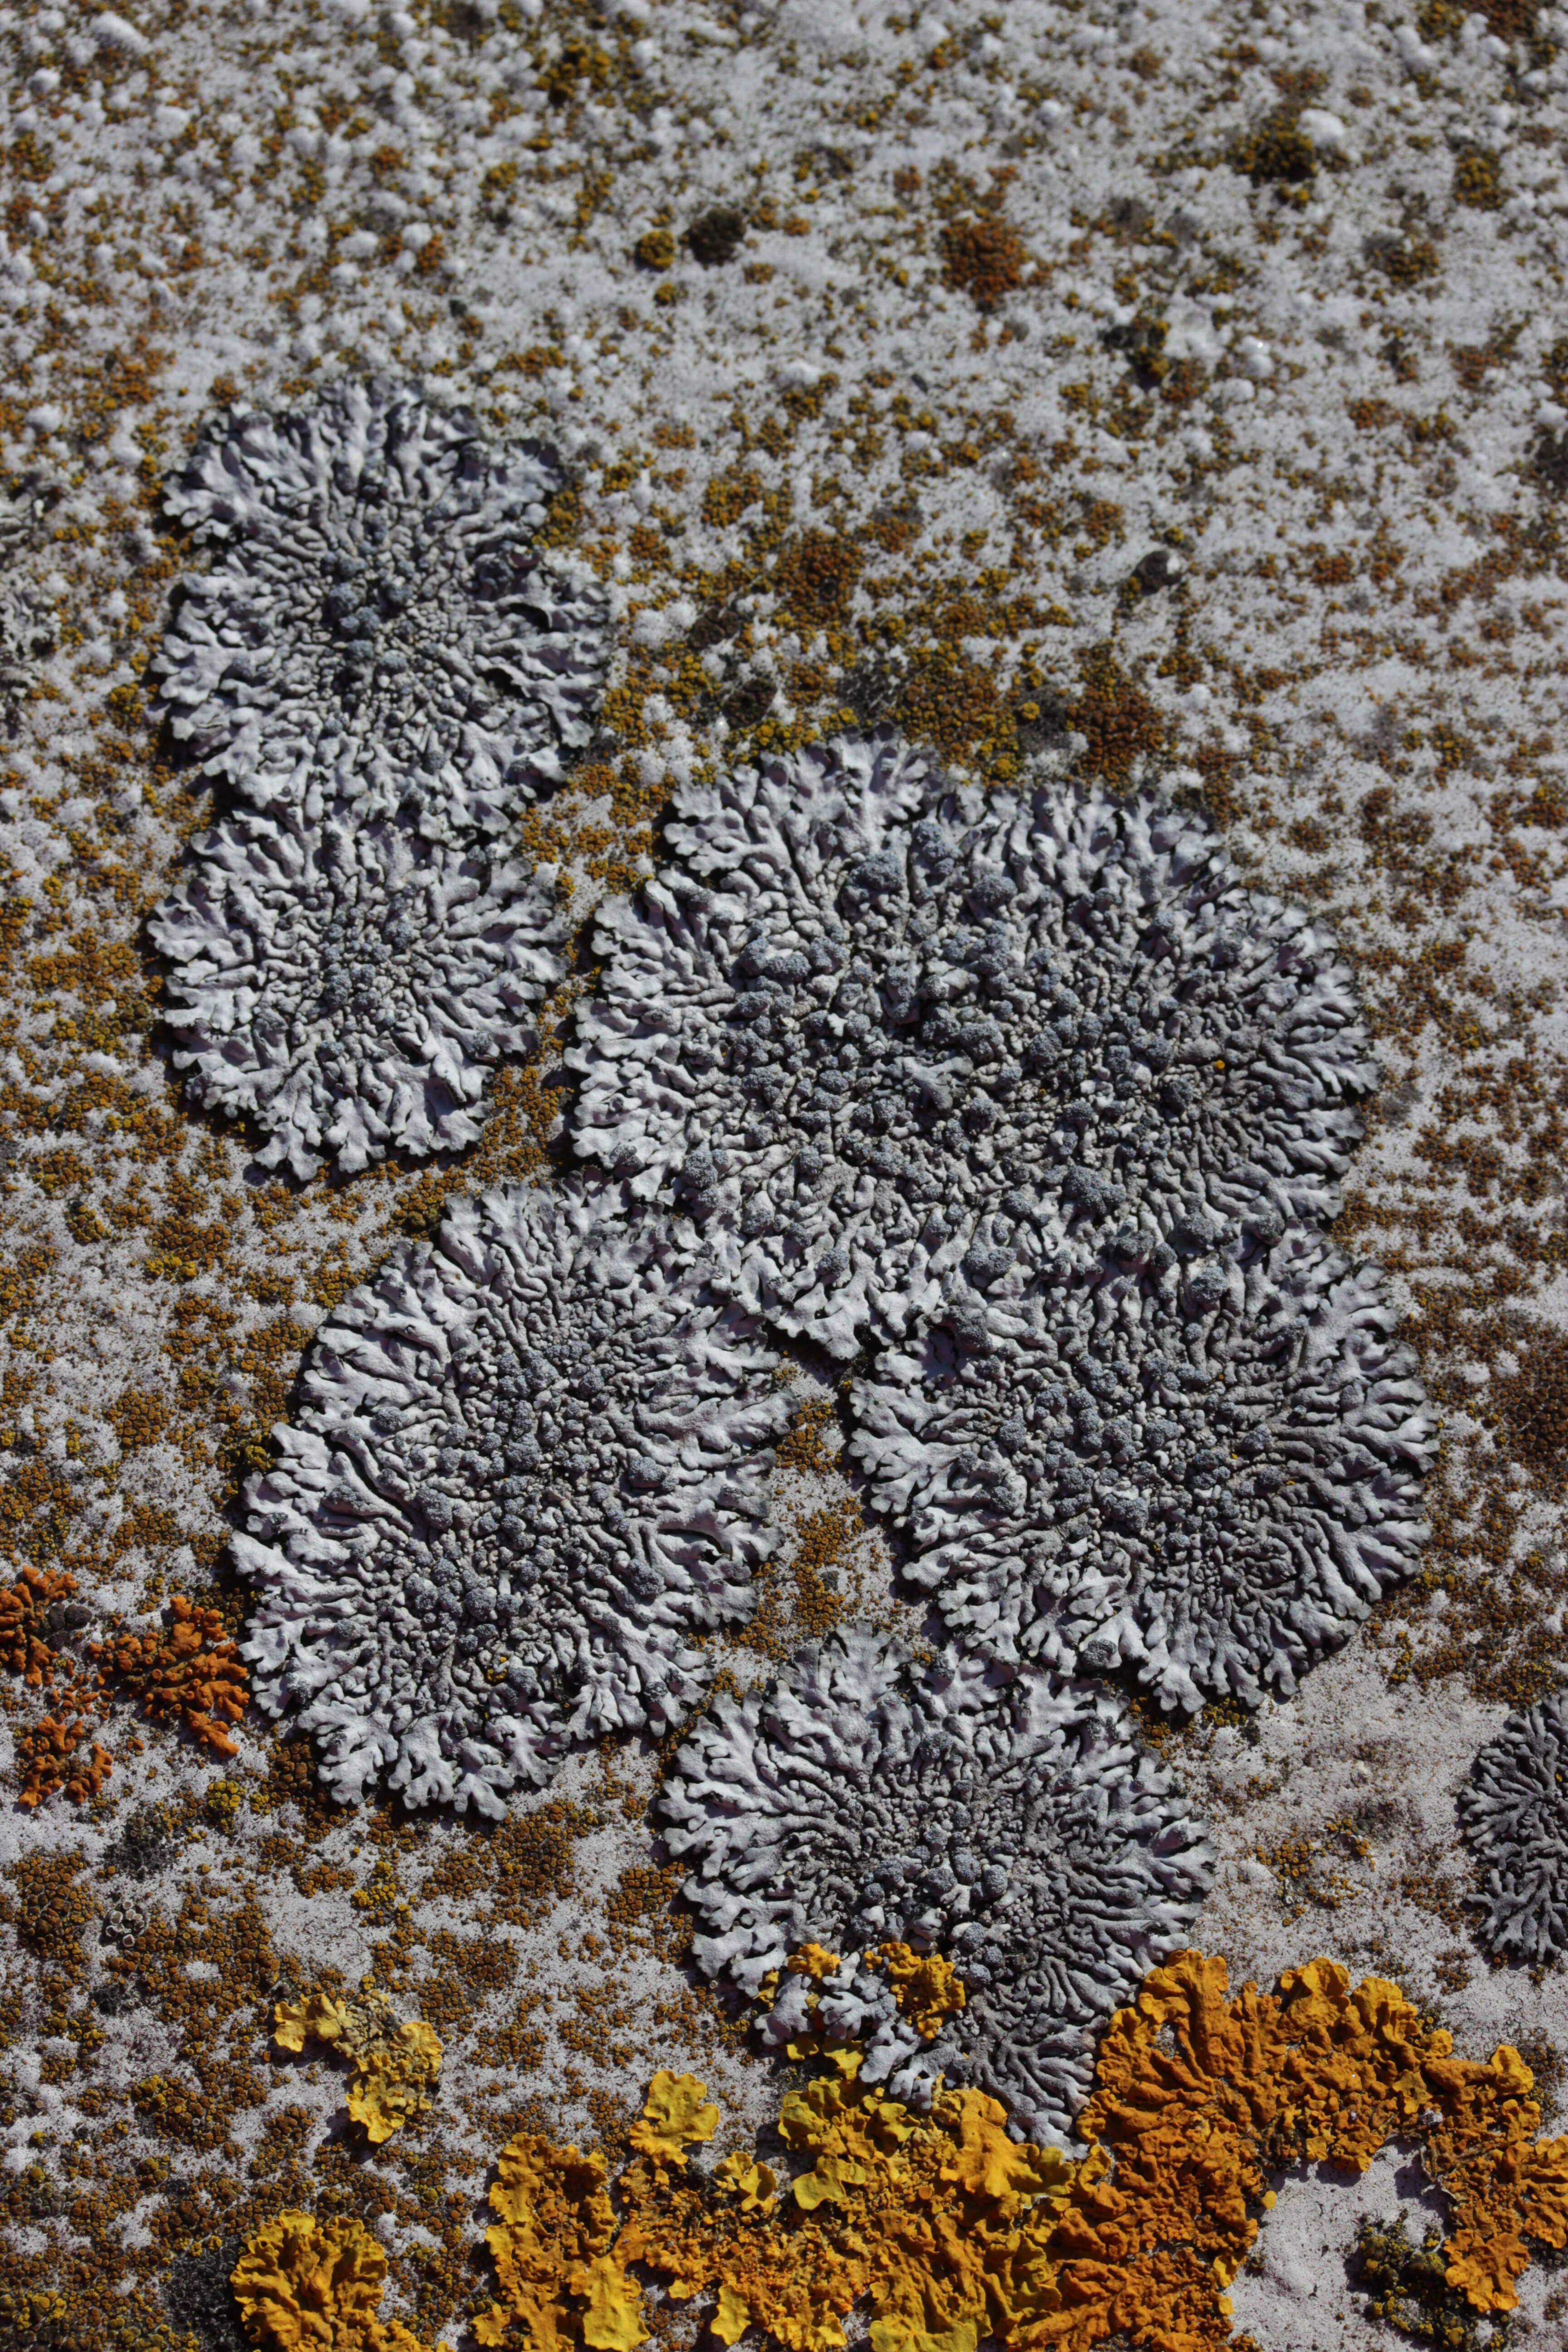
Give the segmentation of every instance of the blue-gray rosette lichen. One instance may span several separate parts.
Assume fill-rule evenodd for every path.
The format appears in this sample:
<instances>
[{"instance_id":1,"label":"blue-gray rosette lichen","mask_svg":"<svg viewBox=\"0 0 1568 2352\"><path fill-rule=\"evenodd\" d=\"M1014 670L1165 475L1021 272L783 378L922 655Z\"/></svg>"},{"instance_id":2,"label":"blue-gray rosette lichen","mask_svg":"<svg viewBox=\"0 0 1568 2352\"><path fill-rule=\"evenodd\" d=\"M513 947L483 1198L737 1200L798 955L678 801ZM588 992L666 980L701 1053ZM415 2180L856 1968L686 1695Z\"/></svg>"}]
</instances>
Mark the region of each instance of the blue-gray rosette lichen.
<instances>
[{"instance_id":1,"label":"blue-gray rosette lichen","mask_svg":"<svg viewBox=\"0 0 1568 2352\"><path fill-rule=\"evenodd\" d=\"M1135 1745L1123 1703L1108 1692L1038 1671L997 1677L976 1660L944 1654L922 1673L896 1641L858 1624L802 1653L764 1692L716 1698L679 1751L658 1801L669 1850L689 1866L685 1890L704 1927L693 1948L700 1967L754 1993L805 1943L853 1957L892 1938L954 1958L967 1986L967 2004L925 2053L915 2054L879 2013L875 1983L846 1960L844 1987L828 1986L824 2006L851 2019L858 2005L874 2025L872 2065L906 2094L941 2073L992 2091L1036 2138L1064 2137L1091 2081L1094 2033L1156 1958L1185 1943L1212 1871L1212 1853L1163 1773ZM789 2029L805 1987L791 1977L774 2003Z\"/></svg>"},{"instance_id":2,"label":"blue-gray rosette lichen","mask_svg":"<svg viewBox=\"0 0 1568 2352\"><path fill-rule=\"evenodd\" d=\"M151 919L150 935L171 964L163 999L188 1097L216 1110L251 1115L266 1133L258 1160L308 1177L330 1156L350 1172L395 1150L416 1155L459 1149L479 1139L487 1082L499 1060L533 1044L538 1003L563 970L561 949L569 927L553 880L505 860L479 838L466 846L429 841L403 822L355 822L338 812L317 821L239 808L193 844L188 874Z\"/></svg>"},{"instance_id":3,"label":"blue-gray rosette lichen","mask_svg":"<svg viewBox=\"0 0 1568 2352\"><path fill-rule=\"evenodd\" d=\"M1534 1706L1510 1715L1496 1737L1479 1752L1458 1804L1464 1835L1486 1871L1482 1896L1487 1914L1481 1932L1491 1950L1511 1958L1544 1966L1568 1954L1568 1691L1558 1690Z\"/></svg>"},{"instance_id":4,"label":"blue-gray rosette lichen","mask_svg":"<svg viewBox=\"0 0 1568 2352\"><path fill-rule=\"evenodd\" d=\"M297 808L311 820L337 801L360 816L404 814L437 838L501 829L588 739L589 715L608 654L604 603L533 545L562 474L549 451L531 445L494 446L468 409L436 406L416 389L379 380L331 383L313 404L274 416L238 408L225 413L166 494L170 512L214 551L209 567L188 577L153 667L174 730L212 775L223 775L257 806Z\"/></svg>"},{"instance_id":5,"label":"blue-gray rosette lichen","mask_svg":"<svg viewBox=\"0 0 1568 2352\"><path fill-rule=\"evenodd\" d=\"M771 1349L675 1255L658 1216L623 1220L611 1200L573 1182L546 1192L510 1187L455 1207L433 1239L410 1245L323 1324L306 1363L297 1419L277 1432L281 1458L248 1486L235 1559L258 1592L247 1645L257 1700L316 1736L323 1777L339 1798L353 1798L382 1771L410 1805L449 1801L498 1814L511 1790L546 1783L572 1743L680 1720L711 1672L697 1637L750 1611L752 1574L772 1547L764 1475L788 1408Z\"/></svg>"},{"instance_id":6,"label":"blue-gray rosette lichen","mask_svg":"<svg viewBox=\"0 0 1568 2352\"><path fill-rule=\"evenodd\" d=\"M1265 1249L1293 1222L1329 1214L1361 1122L1356 1104L1376 1076L1348 969L1308 917L1242 885L1208 824L1146 792L1120 800L1096 788L948 793L919 755L883 737L842 740L680 789L668 835L672 862L635 903L606 909L601 926L604 984L581 1016L576 1149L610 1165L640 1198L670 1197L689 1213L733 1297L843 1357L871 1337L902 1338L936 1314L979 1329L979 1293L1094 1268L1107 1246L1162 1271L1177 1262L1184 1221L1209 1219Z\"/></svg>"},{"instance_id":7,"label":"blue-gray rosette lichen","mask_svg":"<svg viewBox=\"0 0 1568 2352\"><path fill-rule=\"evenodd\" d=\"M1206 1698L1284 1696L1416 1562L1424 1537L1419 1481L1435 1456L1437 1429L1380 1275L1296 1228L1268 1254L1240 1260L1237 1236L1191 1220L1174 1228L1181 1254L1160 1278L1111 1260L1096 1281L1068 1280L1020 1299L986 1300L984 1345L959 1344L944 1325L882 1353L853 1390L853 1453L869 1478L869 1498L908 1534L907 1574L933 1595L954 1638L989 1658L1082 1670L1131 1669L1164 1706L1195 1710Z\"/></svg>"}]
</instances>

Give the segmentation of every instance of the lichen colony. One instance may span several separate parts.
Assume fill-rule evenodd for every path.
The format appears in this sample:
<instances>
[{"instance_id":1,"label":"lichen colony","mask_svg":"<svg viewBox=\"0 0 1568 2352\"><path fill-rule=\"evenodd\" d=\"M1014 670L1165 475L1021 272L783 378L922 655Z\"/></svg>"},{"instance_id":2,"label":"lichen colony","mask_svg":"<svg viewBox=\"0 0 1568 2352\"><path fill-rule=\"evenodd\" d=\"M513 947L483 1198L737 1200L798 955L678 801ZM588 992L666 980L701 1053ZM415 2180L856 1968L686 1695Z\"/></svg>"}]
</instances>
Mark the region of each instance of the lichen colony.
<instances>
[{"instance_id":1,"label":"lichen colony","mask_svg":"<svg viewBox=\"0 0 1568 2352\"><path fill-rule=\"evenodd\" d=\"M1496 1952L1544 1967L1568 1953L1568 1694L1560 1691L1533 1707L1510 1716L1477 1758L1469 1781L1460 1794L1458 1809L1463 1831L1484 1872L1485 1938Z\"/></svg>"},{"instance_id":2,"label":"lichen colony","mask_svg":"<svg viewBox=\"0 0 1568 2352\"><path fill-rule=\"evenodd\" d=\"M933 1595L955 1637L988 1658L1106 1671L1130 1666L1163 1706L1194 1712L1206 1697L1290 1696L1300 1675L1416 1563L1422 1534L1419 1477L1434 1458L1437 1432L1380 1276L1299 1230L1258 1254L1196 1255L1194 1219L1177 1231L1187 1250L1153 1283L1113 1255L1097 1281L1065 1282L988 1309L984 1349L963 1348L941 1326L910 1348L887 1349L854 1388L854 1451L871 1476L871 1498L910 1532L909 1574Z\"/></svg>"},{"instance_id":3,"label":"lichen colony","mask_svg":"<svg viewBox=\"0 0 1568 2352\"><path fill-rule=\"evenodd\" d=\"M601 995L583 1014L577 1149L605 1160L644 1200L668 1189L698 1227L735 1297L844 1358L869 1334L898 1338L945 1318L964 1341L982 1335L984 1295L1094 1268L1105 1249L1162 1275L1184 1255L1277 1242L1289 1222L1331 1214L1373 1070L1348 969L1307 918L1242 887L1207 826L1149 792L1121 801L1094 787L948 793L931 765L885 736L837 740L677 793L671 863L637 907L608 911L598 945L608 959ZM1214 1259L1188 1276L1218 1296L1226 1276Z\"/></svg>"},{"instance_id":4,"label":"lichen colony","mask_svg":"<svg viewBox=\"0 0 1568 2352\"><path fill-rule=\"evenodd\" d=\"M468 410L433 405L414 386L340 378L310 405L273 416L237 408L218 420L167 494L172 514L215 553L209 569L188 575L156 667L175 736L258 808L299 808L313 822L336 800L360 819L404 811L437 839L502 830L520 806L563 774L563 760L583 746L604 662L601 600L549 566L532 545L562 475L549 452L529 444L496 451Z\"/></svg>"},{"instance_id":5,"label":"lichen colony","mask_svg":"<svg viewBox=\"0 0 1568 2352\"><path fill-rule=\"evenodd\" d=\"M898 1644L856 1627L800 1655L764 1694L718 1698L680 1751L661 1801L668 1845L690 1868L685 1889L708 1929L695 1946L701 1966L753 1991L799 1948L812 1943L866 1954L889 1938L956 1958L968 2003L931 2053L924 2094L936 2069L996 2095L1034 2137L1064 2137L1093 2076L1093 2033L1155 1958L1183 1946L1208 1880L1210 1852L1164 1775L1139 1752L1119 1702L1042 1672L994 1680L974 1661L944 1655L920 1675ZM868 2080L904 2060L893 2087L910 2096L921 2076L891 2045ZM781 2008L805 1988L791 1978ZM796 2003L784 2021L804 2028Z\"/></svg>"},{"instance_id":6,"label":"lichen colony","mask_svg":"<svg viewBox=\"0 0 1568 2352\"><path fill-rule=\"evenodd\" d=\"M401 817L365 821L338 810L314 824L293 810L264 814L241 808L196 840L193 870L156 911L150 932L171 964L165 1013L190 1099L222 1111L252 1113L268 1134L258 1159L308 1178L329 1155L349 1172L396 1148L421 1156L478 1140L485 1084L500 1058L533 1043L533 1014L545 990L561 976L566 925L552 883L504 858L480 835L465 845L428 840Z\"/></svg>"},{"instance_id":7,"label":"lichen colony","mask_svg":"<svg viewBox=\"0 0 1568 2352\"><path fill-rule=\"evenodd\" d=\"M354 1796L383 1770L410 1805L449 1801L498 1814L510 1790L546 1782L572 1742L680 1719L710 1671L692 1636L747 1611L749 1578L771 1544L763 1470L786 1410L770 1350L674 1256L659 1220L620 1220L611 1201L573 1186L490 1193L455 1207L433 1241L413 1244L323 1326L304 1377L304 1408L280 1434L281 1460L252 1483L235 1558L258 1590L247 1643L256 1698L273 1713L291 1706L320 1744L323 1775L341 1798Z\"/></svg>"}]
</instances>

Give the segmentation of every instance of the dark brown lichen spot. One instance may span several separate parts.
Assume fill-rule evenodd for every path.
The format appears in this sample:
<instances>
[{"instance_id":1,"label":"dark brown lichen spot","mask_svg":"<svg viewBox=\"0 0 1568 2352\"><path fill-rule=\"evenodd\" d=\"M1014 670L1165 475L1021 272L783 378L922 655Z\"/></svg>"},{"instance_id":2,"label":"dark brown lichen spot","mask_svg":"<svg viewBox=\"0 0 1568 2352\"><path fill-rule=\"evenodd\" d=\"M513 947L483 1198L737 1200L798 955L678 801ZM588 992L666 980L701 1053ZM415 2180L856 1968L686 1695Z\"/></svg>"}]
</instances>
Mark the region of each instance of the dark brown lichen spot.
<instances>
[{"instance_id":1,"label":"dark brown lichen spot","mask_svg":"<svg viewBox=\"0 0 1568 2352\"><path fill-rule=\"evenodd\" d=\"M969 293L981 309L988 310L1021 285L1027 255L1020 232L1003 218L970 218L954 220L942 230L943 283L952 289Z\"/></svg>"},{"instance_id":2,"label":"dark brown lichen spot","mask_svg":"<svg viewBox=\"0 0 1568 2352\"><path fill-rule=\"evenodd\" d=\"M732 259L746 234L746 215L734 206L712 206L695 217L685 231L685 244L694 258L704 267L721 267Z\"/></svg>"}]
</instances>

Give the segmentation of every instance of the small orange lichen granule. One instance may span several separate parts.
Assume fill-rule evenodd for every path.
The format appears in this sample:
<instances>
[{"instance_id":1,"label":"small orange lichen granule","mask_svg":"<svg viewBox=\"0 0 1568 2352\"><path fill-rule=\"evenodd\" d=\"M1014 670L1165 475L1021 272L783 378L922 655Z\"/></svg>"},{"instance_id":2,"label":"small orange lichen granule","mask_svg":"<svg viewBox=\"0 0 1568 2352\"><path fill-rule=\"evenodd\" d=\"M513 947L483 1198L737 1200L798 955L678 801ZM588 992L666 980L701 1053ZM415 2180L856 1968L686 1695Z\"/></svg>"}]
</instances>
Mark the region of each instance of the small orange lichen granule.
<instances>
[{"instance_id":1,"label":"small orange lichen granule","mask_svg":"<svg viewBox=\"0 0 1568 2352\"><path fill-rule=\"evenodd\" d=\"M106 1664L154 1718L174 1717L203 1742L226 1757L237 1754L237 1745L222 1727L240 1720L247 1697L247 1672L220 1613L176 1593L171 1604L172 1624L140 1635L121 1633L109 1643L92 1645L91 1655Z\"/></svg>"},{"instance_id":2,"label":"small orange lichen granule","mask_svg":"<svg viewBox=\"0 0 1568 2352\"><path fill-rule=\"evenodd\" d=\"M22 1780L17 1800L26 1809L36 1808L42 1799L63 1789L70 1802L80 1803L96 1798L113 1769L110 1752L93 1741L89 1760L82 1762L77 1752L92 1727L89 1718L46 1717L35 1725L19 1728L16 1735L16 1765Z\"/></svg>"},{"instance_id":3,"label":"small orange lichen granule","mask_svg":"<svg viewBox=\"0 0 1568 2352\"><path fill-rule=\"evenodd\" d=\"M23 1675L27 1685L35 1689L51 1685L56 1672L64 1663L72 1667L75 1662L62 1662L47 1639L47 1610L55 1600L67 1600L77 1590L75 1578L66 1571L53 1572L25 1565L16 1583L0 1589L0 1664L11 1674Z\"/></svg>"},{"instance_id":4,"label":"small orange lichen granule","mask_svg":"<svg viewBox=\"0 0 1568 2352\"><path fill-rule=\"evenodd\" d=\"M416 2338L396 2320L383 2322L376 2316L389 2266L384 2249L358 2219L342 2216L322 2222L303 2212L287 2211L264 2224L247 2242L230 2276L247 2339L271 2352L425 2352Z\"/></svg>"}]
</instances>

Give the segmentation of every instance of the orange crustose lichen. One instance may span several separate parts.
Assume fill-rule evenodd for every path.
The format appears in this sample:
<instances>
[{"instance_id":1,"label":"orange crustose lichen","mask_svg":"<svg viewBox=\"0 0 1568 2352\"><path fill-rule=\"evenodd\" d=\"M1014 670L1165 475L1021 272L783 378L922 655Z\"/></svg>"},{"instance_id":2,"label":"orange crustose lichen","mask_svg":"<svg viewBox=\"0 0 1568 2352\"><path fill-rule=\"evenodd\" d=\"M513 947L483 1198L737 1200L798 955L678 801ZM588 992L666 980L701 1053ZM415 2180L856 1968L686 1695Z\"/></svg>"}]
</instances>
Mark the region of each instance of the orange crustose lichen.
<instances>
[{"instance_id":1,"label":"orange crustose lichen","mask_svg":"<svg viewBox=\"0 0 1568 2352\"><path fill-rule=\"evenodd\" d=\"M46 1613L52 1601L68 1599L77 1590L75 1578L68 1573L49 1571L25 1565L16 1583L0 1589L0 1664L12 1675L21 1675L28 1685L36 1689L49 1685L62 1662L48 1641ZM65 1661L68 1671L75 1662Z\"/></svg>"},{"instance_id":2,"label":"orange crustose lichen","mask_svg":"<svg viewBox=\"0 0 1568 2352\"><path fill-rule=\"evenodd\" d=\"M673 2300L711 2300L710 2332L726 2346L754 2324L794 2352L830 2352L854 2304L869 2303L873 2352L973 2352L980 2338L1079 2352L1117 2336L1152 2352L1198 2352L1229 2335L1228 2287L1273 2200L1265 2174L1303 2157L1363 2169L1391 2137L1415 2137L1454 2210L1447 2279L1479 2312L1510 2310L1531 2246L1568 2244L1568 2138L1542 2142L1529 2069L1505 2046L1486 2065L1456 2058L1447 2032L1426 2029L1394 1984L1369 1978L1352 1991L1345 1970L1325 1959L1287 1973L1274 1996L1248 1985L1228 1999L1225 1963L1189 1951L1148 1976L1134 2006L1116 2011L1104 2035L1079 2161L1010 2140L1004 2108L975 2090L939 2093L928 2119L858 2081L858 2053L828 2053L828 2071L784 2095L777 2128L785 2145L811 2161L782 2191L768 2166L738 2150L706 2178L689 2172L685 2147L712 2138L719 2118L694 2076L656 2076L612 2205L606 2160L524 2133L503 2151L490 2200L499 2298L474 2323L479 2343L496 2347L584 2343L595 2352L628 2352L647 2332L632 2263L663 2279Z\"/></svg>"},{"instance_id":3,"label":"orange crustose lichen","mask_svg":"<svg viewBox=\"0 0 1568 2352\"><path fill-rule=\"evenodd\" d=\"M17 1802L32 1810L46 1797L63 1790L71 1802L79 1803L96 1798L113 1769L110 1752L93 1741L89 1760L83 1763L76 1752L91 1727L89 1718L45 1717L34 1725L19 1728L16 1736L16 1765L21 1780Z\"/></svg>"},{"instance_id":4,"label":"orange crustose lichen","mask_svg":"<svg viewBox=\"0 0 1568 2352\"><path fill-rule=\"evenodd\" d=\"M247 1696L247 1672L219 1612L175 1594L172 1603L173 1624L141 1635L121 1633L108 1643L93 1644L92 1656L107 1664L153 1717L175 1717L203 1742L226 1757L237 1753L237 1745L223 1726L239 1720Z\"/></svg>"}]
</instances>

